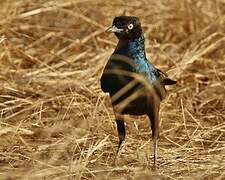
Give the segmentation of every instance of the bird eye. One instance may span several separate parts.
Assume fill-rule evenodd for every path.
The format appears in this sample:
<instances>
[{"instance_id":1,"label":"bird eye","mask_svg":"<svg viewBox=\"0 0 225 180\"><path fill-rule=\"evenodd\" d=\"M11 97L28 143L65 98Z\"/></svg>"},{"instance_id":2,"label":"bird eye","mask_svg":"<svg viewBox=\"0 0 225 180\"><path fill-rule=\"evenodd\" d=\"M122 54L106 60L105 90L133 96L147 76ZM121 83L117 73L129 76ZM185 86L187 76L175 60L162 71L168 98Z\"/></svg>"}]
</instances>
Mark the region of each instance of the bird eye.
<instances>
[{"instance_id":1,"label":"bird eye","mask_svg":"<svg viewBox=\"0 0 225 180\"><path fill-rule=\"evenodd\" d=\"M128 25L128 29L130 30L133 29L134 25L132 23Z\"/></svg>"}]
</instances>

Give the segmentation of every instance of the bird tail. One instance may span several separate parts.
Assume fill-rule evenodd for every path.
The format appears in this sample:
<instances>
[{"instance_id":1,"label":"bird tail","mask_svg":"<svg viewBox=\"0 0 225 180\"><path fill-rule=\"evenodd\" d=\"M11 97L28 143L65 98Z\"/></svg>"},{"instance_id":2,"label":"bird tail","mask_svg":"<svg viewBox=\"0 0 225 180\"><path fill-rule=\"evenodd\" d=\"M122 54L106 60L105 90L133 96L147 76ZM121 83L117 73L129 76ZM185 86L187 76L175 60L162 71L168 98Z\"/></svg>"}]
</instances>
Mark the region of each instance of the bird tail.
<instances>
[{"instance_id":1,"label":"bird tail","mask_svg":"<svg viewBox=\"0 0 225 180\"><path fill-rule=\"evenodd\" d=\"M163 84L166 85L173 85L177 83L178 82L169 78L165 78L164 80L163 78Z\"/></svg>"},{"instance_id":2,"label":"bird tail","mask_svg":"<svg viewBox=\"0 0 225 180\"><path fill-rule=\"evenodd\" d=\"M156 68L157 70L160 74L162 78L162 83L165 85L173 85L177 83L177 81L170 79L167 74L160 70L161 69Z\"/></svg>"}]
</instances>

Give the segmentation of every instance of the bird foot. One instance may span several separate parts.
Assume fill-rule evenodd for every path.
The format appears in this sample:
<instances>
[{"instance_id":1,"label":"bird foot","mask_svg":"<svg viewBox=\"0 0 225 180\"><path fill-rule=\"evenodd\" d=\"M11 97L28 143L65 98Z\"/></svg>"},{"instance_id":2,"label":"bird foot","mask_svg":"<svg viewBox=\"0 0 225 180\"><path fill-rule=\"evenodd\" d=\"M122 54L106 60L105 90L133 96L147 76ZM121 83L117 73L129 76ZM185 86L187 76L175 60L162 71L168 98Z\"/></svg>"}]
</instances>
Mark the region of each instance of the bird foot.
<instances>
[{"instance_id":1,"label":"bird foot","mask_svg":"<svg viewBox=\"0 0 225 180\"><path fill-rule=\"evenodd\" d=\"M121 155L122 151L122 149L123 149L125 145L125 141L122 141L124 142L120 142L122 143L120 144L116 153L116 155L112 164L112 166L116 166L117 165L116 161L117 163L117 158Z\"/></svg>"}]
</instances>

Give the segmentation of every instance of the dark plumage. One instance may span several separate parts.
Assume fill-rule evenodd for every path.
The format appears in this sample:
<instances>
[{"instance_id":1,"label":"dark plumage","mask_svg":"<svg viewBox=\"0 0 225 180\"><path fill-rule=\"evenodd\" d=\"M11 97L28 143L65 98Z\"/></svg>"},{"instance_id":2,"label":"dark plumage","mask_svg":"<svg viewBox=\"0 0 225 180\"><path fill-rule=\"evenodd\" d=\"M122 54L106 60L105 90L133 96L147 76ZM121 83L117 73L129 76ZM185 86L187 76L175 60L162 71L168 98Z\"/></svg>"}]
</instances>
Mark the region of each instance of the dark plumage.
<instances>
[{"instance_id":1,"label":"dark plumage","mask_svg":"<svg viewBox=\"0 0 225 180\"><path fill-rule=\"evenodd\" d=\"M154 164L156 164L157 154L157 142L159 134L159 112L160 102L165 98L166 92L165 85L171 85L176 83L176 81L169 79L166 74L152 65L146 57L144 43L144 36L139 19L137 17L125 16L114 17L112 28L111 26L107 31L109 32L113 32L119 40L116 48L105 67L101 80L101 87L104 92L108 92L111 98L116 120L119 138L119 144L117 154L119 153L125 138L124 114L137 115L148 115L151 122L152 135L154 147Z\"/></svg>"}]
</instances>

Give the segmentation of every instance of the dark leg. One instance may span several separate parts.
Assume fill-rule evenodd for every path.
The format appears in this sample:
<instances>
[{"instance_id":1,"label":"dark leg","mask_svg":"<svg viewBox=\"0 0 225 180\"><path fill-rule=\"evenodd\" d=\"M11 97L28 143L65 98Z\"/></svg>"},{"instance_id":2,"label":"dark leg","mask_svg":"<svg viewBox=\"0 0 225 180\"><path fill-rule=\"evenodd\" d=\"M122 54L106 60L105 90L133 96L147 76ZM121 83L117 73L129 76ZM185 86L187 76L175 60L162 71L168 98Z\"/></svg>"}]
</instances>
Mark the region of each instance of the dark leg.
<instances>
[{"instance_id":1,"label":"dark leg","mask_svg":"<svg viewBox=\"0 0 225 180\"><path fill-rule=\"evenodd\" d=\"M160 106L159 102L155 102L153 106L152 105L149 111L148 116L151 122L152 136L153 141L154 155L154 165L156 168L157 155L158 149L158 145L159 129L159 104Z\"/></svg>"},{"instance_id":2,"label":"dark leg","mask_svg":"<svg viewBox=\"0 0 225 180\"><path fill-rule=\"evenodd\" d=\"M116 160L118 156L119 156L125 142L125 134L126 136L125 128L124 119L123 115L117 114L115 114L116 118L117 129L118 133L119 141L118 147L114 161L114 165L116 162Z\"/></svg>"}]
</instances>

